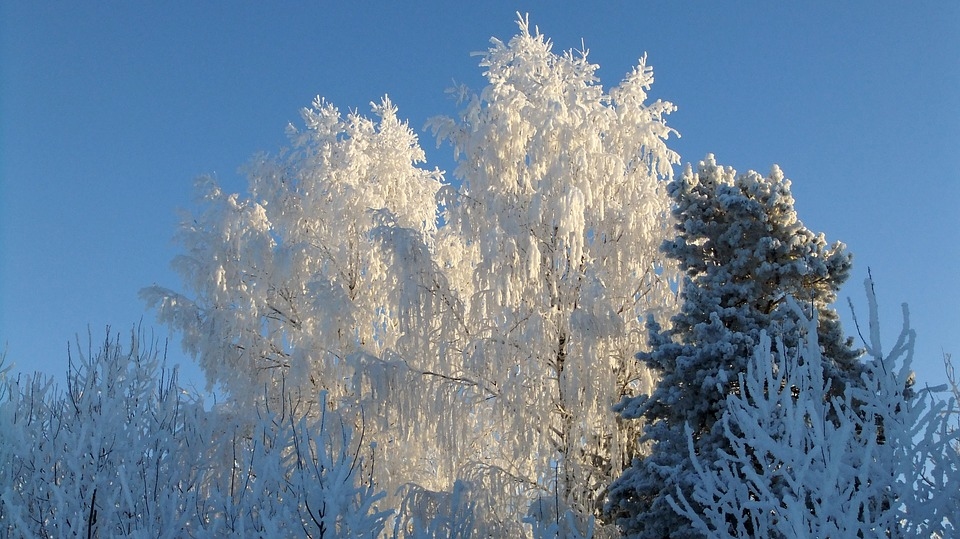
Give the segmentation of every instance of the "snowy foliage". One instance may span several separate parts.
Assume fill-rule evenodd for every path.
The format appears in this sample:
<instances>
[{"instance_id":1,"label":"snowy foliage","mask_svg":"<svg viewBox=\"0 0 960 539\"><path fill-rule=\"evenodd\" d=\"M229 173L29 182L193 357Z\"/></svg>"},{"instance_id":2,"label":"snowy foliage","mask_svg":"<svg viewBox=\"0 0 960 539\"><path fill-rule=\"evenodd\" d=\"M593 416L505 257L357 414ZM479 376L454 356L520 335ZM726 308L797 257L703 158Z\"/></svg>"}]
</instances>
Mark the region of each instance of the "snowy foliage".
<instances>
[{"instance_id":1,"label":"snowy foliage","mask_svg":"<svg viewBox=\"0 0 960 539\"><path fill-rule=\"evenodd\" d=\"M680 159L666 144L672 103L647 99L654 77L644 57L619 85L603 90L585 51L552 52L552 43L521 17L518 34L506 43L495 39L480 61L487 84L479 92L456 88L458 113L428 122L439 143L451 145L457 164L452 179L424 165L425 153L389 98L372 105L375 119L341 112L321 98L302 111L303 128L289 126L290 147L250 162L246 195L225 193L214 178L198 179L196 213L185 215L178 236L185 252L173 261L187 291L152 286L141 293L228 400L209 409L178 386L176 370L164 370L160 352L135 332L126 350L109 333L101 348L71 361L64 393L44 376L14 376L0 365L0 537L342 537L447 538L754 537L954 536L960 519L960 449L956 400L944 401L935 390L914 388L909 375L915 337L907 322L891 352L883 353L871 285L869 360L861 364L831 305L852 261L845 248L805 229L794 211L789 182L776 166L767 177L720 167L711 156L676 179L671 169ZM947 356L948 377L956 398L960 392Z\"/></svg>"},{"instance_id":2,"label":"snowy foliage","mask_svg":"<svg viewBox=\"0 0 960 539\"><path fill-rule=\"evenodd\" d=\"M688 453L696 471L697 482L689 497L678 488L669 503L693 522L694 529L712 538L743 537L795 538L812 537L954 537L960 512L960 458L951 446L958 433L948 431L946 413L955 407L937 398L929 388L914 392L910 368L915 336L904 309L904 326L893 349L886 356L881 351L872 282L866 283L871 314L869 355L860 386L847 386L842 395L831 395L830 382L823 377L824 358L818 341L816 316L808 316L794 301L789 300L798 321L799 348L786 347L783 337L763 334L745 373L739 375L741 392L728 395L721 423L730 447L716 463L707 463L696 453L691 430L687 430Z\"/></svg>"},{"instance_id":3,"label":"snowy foliage","mask_svg":"<svg viewBox=\"0 0 960 539\"><path fill-rule=\"evenodd\" d=\"M242 426L222 410L207 410L177 385L176 371L163 370L159 350L141 348L144 338L134 333L127 349L109 335L99 350L90 352L71 365L65 393L41 375L11 377L8 371L0 383L0 537L282 537L286 536L373 537L383 530L388 514L374 506L383 495L362 478L362 461L358 458L359 445L351 445L349 431L329 426L333 415L321 414L321 422L294 421L291 408L272 412L264 410L257 420Z\"/></svg>"},{"instance_id":4,"label":"snowy foliage","mask_svg":"<svg viewBox=\"0 0 960 539\"><path fill-rule=\"evenodd\" d=\"M731 450L720 421L730 394L740 394L738 375L745 372L764 331L783 336L788 347L796 347L796 321L784 298L791 297L817 311L819 344L823 348L825 373L837 387L832 392L842 391L847 383L856 383L859 367L849 339L843 338L836 313L829 306L849 272L850 258L841 243L828 247L822 235L814 235L796 218L789 183L776 166L766 178L754 172L739 175L731 168L718 166L710 154L695 174L690 167L667 187L674 202L677 238L663 243L663 251L684 273L680 312L671 318L671 327L663 331L652 317L649 323L650 352L637 356L662 376L653 393L625 399L616 407L624 419L643 418L649 422L642 439L651 442L651 453L638 460L612 486L607 509L626 533L635 537L700 536L667 502L678 484L687 500L698 479L688 455L685 429L691 428L697 454L705 463L718 462Z\"/></svg>"},{"instance_id":5,"label":"snowy foliage","mask_svg":"<svg viewBox=\"0 0 960 539\"><path fill-rule=\"evenodd\" d=\"M673 105L646 99L654 77L643 59L621 84L605 93L584 53L553 53L551 43L521 19L519 34L506 44L496 39L481 61L488 84L477 96L462 88L459 116L430 121L437 136L454 147L458 184L442 185L440 172L417 167L424 157L413 132L396 118L396 108L387 100L374 107L378 123L351 113L346 119L320 98L303 114L306 130L290 129L292 148L275 157L260 156L248 169L249 198L226 194L210 178L200 181L201 211L185 219L179 237L187 252L175 262L190 292L186 295L156 286L143 291L162 319L183 334L184 348L197 357L211 384L221 384L239 411L278 405L286 392L325 393L331 406L375 440L373 477L400 510L395 531L401 536L453 534L441 521L455 512L468 514L478 535L522 536L564 520L585 531L593 528L607 487L638 450L640 422L621 422L609 409L624 396L651 390L653 379L645 367L629 359L641 345L637 337L645 313L672 313L671 270L660 266L658 248L668 232L669 204L662 182L679 158L663 142L672 132L663 122ZM559 499L548 516L541 500ZM546 523L523 523L541 514ZM301 411L314 418L320 407Z\"/></svg>"}]
</instances>

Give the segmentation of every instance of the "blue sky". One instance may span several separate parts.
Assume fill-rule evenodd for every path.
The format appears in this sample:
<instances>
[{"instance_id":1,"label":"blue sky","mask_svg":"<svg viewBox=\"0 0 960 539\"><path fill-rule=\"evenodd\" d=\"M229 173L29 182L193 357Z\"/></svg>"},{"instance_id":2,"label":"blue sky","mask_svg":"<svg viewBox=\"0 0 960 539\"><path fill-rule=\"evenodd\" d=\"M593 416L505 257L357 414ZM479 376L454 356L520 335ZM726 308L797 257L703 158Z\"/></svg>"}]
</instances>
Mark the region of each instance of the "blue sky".
<instances>
[{"instance_id":1,"label":"blue sky","mask_svg":"<svg viewBox=\"0 0 960 539\"><path fill-rule=\"evenodd\" d=\"M237 169L259 151L276 152L285 142L284 129L318 93L344 110L370 111L368 103L388 94L417 131L433 165L451 170L450 152L421 129L429 116L456 112L444 91L455 81L479 89L483 82L473 51L485 50L492 35L506 40L516 32L515 11L524 12L561 49L587 47L605 86L615 85L645 52L656 73L652 96L672 101L680 108L668 120L683 136L670 144L686 162L696 162L712 151L723 164L766 172L777 162L792 180L799 215L809 228L846 243L855 256L855 270L838 306L851 333L846 296L865 311L861 284L869 266L876 280L889 344L899 328L899 303L908 301L919 337L916 364L921 384L942 380L942 351L960 355L960 166L960 2L735 3L607 2L596 8L581 2L396 3L392 2L117 2L0 2L0 343L20 371L38 370L63 376L68 340L102 339L106 324L125 332L140 321L160 339L168 336L138 299L139 288L156 283L181 288L168 263L179 250L172 240L180 208L190 207L192 179L209 172L234 191L245 189ZM170 338L169 361L188 364L175 335ZM188 379L203 385L196 369L187 368Z\"/></svg>"}]
</instances>

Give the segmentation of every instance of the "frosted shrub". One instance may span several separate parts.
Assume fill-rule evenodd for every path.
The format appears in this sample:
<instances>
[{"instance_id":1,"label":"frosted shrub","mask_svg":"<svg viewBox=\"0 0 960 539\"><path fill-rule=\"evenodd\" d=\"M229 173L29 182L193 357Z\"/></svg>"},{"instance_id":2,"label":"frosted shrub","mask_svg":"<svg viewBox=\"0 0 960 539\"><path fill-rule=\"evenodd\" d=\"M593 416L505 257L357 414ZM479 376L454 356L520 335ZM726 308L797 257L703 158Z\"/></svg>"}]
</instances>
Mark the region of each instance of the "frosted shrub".
<instances>
[{"instance_id":1,"label":"frosted shrub","mask_svg":"<svg viewBox=\"0 0 960 539\"><path fill-rule=\"evenodd\" d=\"M913 390L910 367L915 339L904 307L904 326L892 350L883 354L871 282L867 287L870 312L869 360L865 363L861 386L848 386L842 395L831 394L830 381L823 376L823 357L817 334L817 319L790 300L797 321L796 347L785 346L783 336L764 333L745 371L738 376L742 392L729 395L721 423L730 447L716 462L707 463L695 452L688 428L689 456L696 470L695 486L689 497L678 488L668 501L675 510L692 521L694 529L708 537L949 537L955 535L960 502L957 454L950 447L958 434L947 429L945 412L954 409L929 389Z\"/></svg>"},{"instance_id":2,"label":"frosted shrub","mask_svg":"<svg viewBox=\"0 0 960 539\"><path fill-rule=\"evenodd\" d=\"M322 413L320 423L297 418L291 408L265 413L254 423L233 421L222 410L207 411L177 385L176 370L163 370L160 351L156 347L142 348L143 336L133 332L128 349L108 335L100 349L71 360L65 392L44 376L13 376L6 370L0 385L0 537L166 537L281 536L373 537L380 533L388 514L373 507L381 495L361 478L362 461L348 431L327 426L336 420Z\"/></svg>"},{"instance_id":3,"label":"frosted shrub","mask_svg":"<svg viewBox=\"0 0 960 539\"><path fill-rule=\"evenodd\" d=\"M160 370L160 352L155 348L141 349L142 337L133 333L129 347L125 350L117 339L107 336L99 350L71 360L65 393L43 375L5 375L2 384L6 397L0 405L0 480L3 494L0 500L0 530L11 536L126 536L179 537L190 527L202 470L196 466L199 455L197 445L183 443L194 434L189 422L203 409L195 402L185 398L176 383L176 371Z\"/></svg>"},{"instance_id":4,"label":"frosted shrub","mask_svg":"<svg viewBox=\"0 0 960 539\"><path fill-rule=\"evenodd\" d=\"M239 420L229 408L215 408L211 415L214 437L231 442L212 449L208 453L212 466L204 486L204 497L200 504L206 532L215 536L302 537L376 537L383 531L389 512L379 509L376 504L384 496L363 475L362 446L351 444L351 431L325 408L325 394L318 399L319 417L311 419L303 416L299 409L306 406L306 401L287 395L278 410L260 409L256 421Z\"/></svg>"}]
</instances>

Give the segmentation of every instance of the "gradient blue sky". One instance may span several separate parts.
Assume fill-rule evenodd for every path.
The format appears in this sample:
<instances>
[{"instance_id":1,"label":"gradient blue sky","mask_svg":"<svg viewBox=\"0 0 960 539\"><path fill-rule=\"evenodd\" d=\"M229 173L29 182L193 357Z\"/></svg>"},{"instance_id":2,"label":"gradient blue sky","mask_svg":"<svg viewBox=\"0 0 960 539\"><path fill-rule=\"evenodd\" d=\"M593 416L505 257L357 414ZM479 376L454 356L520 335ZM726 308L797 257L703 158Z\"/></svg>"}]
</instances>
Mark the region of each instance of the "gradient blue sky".
<instances>
[{"instance_id":1,"label":"gradient blue sky","mask_svg":"<svg viewBox=\"0 0 960 539\"><path fill-rule=\"evenodd\" d=\"M516 32L515 12L522 11L561 49L587 47L606 87L616 84L646 51L657 78L651 94L679 105L669 121L683 136L670 145L693 164L712 151L723 164L766 172L777 162L792 180L800 218L812 229L847 243L855 258L855 272L839 306L851 335L847 295L865 312L862 281L871 266L882 305L888 346L899 328L899 303L909 302L920 343L915 365L922 383L942 380L942 351L960 354L960 166L960 2L605 2L598 8L584 2L341 2L36 2L0 2L0 343L19 370L64 374L67 343L90 330L100 340L106 325L125 332L140 320L160 338L168 336L138 299L139 288L155 283L181 288L168 263L179 250L173 242L178 209L190 206L192 180L209 172L234 191L245 187L236 170L258 151L276 152L285 142L284 129L318 93L343 109L369 110L368 103L388 94L417 131L432 163L451 170L450 151L421 130L428 116L456 112L444 91L455 80L479 89L483 83L473 51L486 50L490 36L508 39ZM172 335L169 360L189 364ZM187 377L202 386L195 368L187 368Z\"/></svg>"}]
</instances>

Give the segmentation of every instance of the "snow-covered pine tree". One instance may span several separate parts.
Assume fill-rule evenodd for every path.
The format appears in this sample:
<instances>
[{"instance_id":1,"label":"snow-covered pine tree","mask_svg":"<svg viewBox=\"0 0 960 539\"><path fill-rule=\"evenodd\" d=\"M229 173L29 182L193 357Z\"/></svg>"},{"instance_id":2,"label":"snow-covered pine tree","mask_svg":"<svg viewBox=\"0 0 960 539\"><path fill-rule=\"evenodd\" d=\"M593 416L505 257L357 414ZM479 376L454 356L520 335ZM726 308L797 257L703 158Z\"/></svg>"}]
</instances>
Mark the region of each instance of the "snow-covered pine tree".
<instances>
[{"instance_id":1,"label":"snow-covered pine tree","mask_svg":"<svg viewBox=\"0 0 960 539\"><path fill-rule=\"evenodd\" d=\"M777 329L777 334L796 335L793 318L783 304L788 295L818 312L818 340L824 352L824 375L834 382L837 392L849 383L856 384L859 368L852 340L843 337L836 312L829 307L849 271L852 260L842 244L827 245L823 236L812 233L797 219L788 181L776 166L766 178L754 172L738 175L730 167L720 167L709 154L695 174L689 166L682 175L669 183L668 191L674 202L677 236L661 247L685 274L680 312L671 319L671 327L664 330L653 320L648 321L650 351L637 356L662 376L653 393L624 399L616 408L624 419L644 418L648 423L642 440L652 443L650 453L636 460L611 486L607 509L627 536L646 538L701 536L666 500L679 487L687 499L698 479L688 455L685 429L691 428L695 449L705 466L711 466L730 448L720 421L728 394L739 392L738 379L760 341L761 331Z\"/></svg>"}]
</instances>

